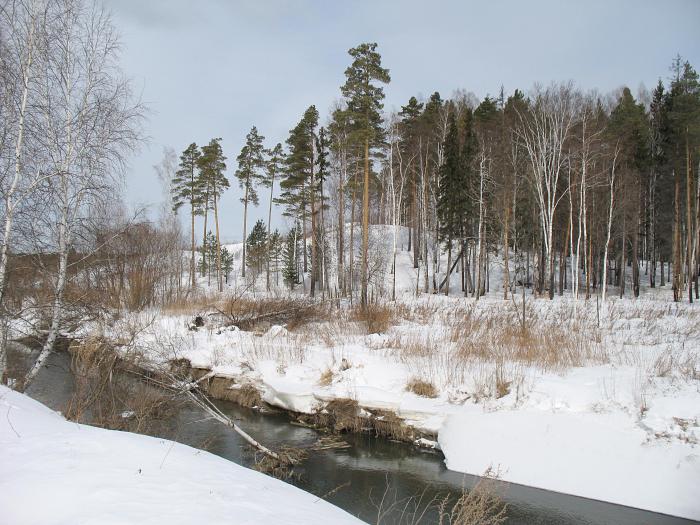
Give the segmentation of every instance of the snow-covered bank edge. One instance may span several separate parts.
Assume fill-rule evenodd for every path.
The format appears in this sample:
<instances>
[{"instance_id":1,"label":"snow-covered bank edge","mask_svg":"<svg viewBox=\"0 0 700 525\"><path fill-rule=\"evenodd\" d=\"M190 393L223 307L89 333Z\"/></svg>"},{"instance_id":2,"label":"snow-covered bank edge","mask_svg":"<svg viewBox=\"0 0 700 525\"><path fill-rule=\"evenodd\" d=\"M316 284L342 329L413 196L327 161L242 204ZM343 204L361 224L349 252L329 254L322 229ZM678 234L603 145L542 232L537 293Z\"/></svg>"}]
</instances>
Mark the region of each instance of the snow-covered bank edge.
<instances>
[{"instance_id":1,"label":"snow-covered bank edge","mask_svg":"<svg viewBox=\"0 0 700 525\"><path fill-rule=\"evenodd\" d=\"M476 404L452 405L441 399L427 399L407 393L400 394L378 388L358 387L346 392L278 375L270 371L252 376L244 371L238 374L226 366L220 373L216 366L205 368L191 367L190 372L194 378L209 377L201 385L214 398L240 402L240 393L252 388L258 396L257 400L287 412L292 418L334 431L371 432L383 437L409 442L421 447L441 449L450 470L476 475L489 471L497 472L500 480L538 488L690 519L700 519L700 452L695 442L684 442L675 437L654 439L630 414L601 408L600 413L533 410L486 409ZM584 369L569 374L569 386L574 388L591 382ZM354 403L353 414L347 414L349 402ZM346 413L337 416L338 407ZM273 327L272 332L278 332L282 327Z\"/></svg>"},{"instance_id":2,"label":"snow-covered bank edge","mask_svg":"<svg viewBox=\"0 0 700 525\"><path fill-rule=\"evenodd\" d=\"M248 331L211 322L196 330L191 329L191 314L154 312L144 315L148 323L133 345L155 369L180 358L200 374L210 374L219 380L223 399L234 399L242 389L254 390L261 401L294 414L314 416L330 413L329 404L355 404L360 417L399 420L414 440L426 437L441 444L449 469L479 475L492 466L505 481L697 520L700 510L691 495L700 491L700 466L696 460L700 435L700 389L696 353L700 336L692 327L698 315L693 307L671 308L652 297L635 303L616 300L597 329L595 303L572 304L580 322L570 322L571 300L533 301L527 307L541 321L540 332L558 324L575 330L575 343L590 339L590 352L583 346L579 364L550 367L511 360L481 359L457 360L451 349L470 336L463 327L466 314L484 324L503 321L498 312L512 306L496 298L482 298L477 305L453 298L435 297L396 304L405 316L381 333L367 333L342 309L301 329L274 325ZM430 380L435 388L434 397L419 396L407 386L415 378ZM499 339L486 339L477 349L499 356ZM117 339L124 329L116 325L108 335ZM493 387L499 378L507 384L502 393ZM611 442L629 454L616 454ZM372 429L370 423L355 426Z\"/></svg>"},{"instance_id":3,"label":"snow-covered bank edge","mask_svg":"<svg viewBox=\"0 0 700 525\"><path fill-rule=\"evenodd\" d=\"M230 523L234 516L238 523L288 523L293 524L362 523L354 517L324 501L297 488L203 451L167 440L71 423L42 404L0 385L0 469L0 505L3 520L14 525L65 523L97 524L138 523L174 525L198 522L217 524Z\"/></svg>"}]
</instances>

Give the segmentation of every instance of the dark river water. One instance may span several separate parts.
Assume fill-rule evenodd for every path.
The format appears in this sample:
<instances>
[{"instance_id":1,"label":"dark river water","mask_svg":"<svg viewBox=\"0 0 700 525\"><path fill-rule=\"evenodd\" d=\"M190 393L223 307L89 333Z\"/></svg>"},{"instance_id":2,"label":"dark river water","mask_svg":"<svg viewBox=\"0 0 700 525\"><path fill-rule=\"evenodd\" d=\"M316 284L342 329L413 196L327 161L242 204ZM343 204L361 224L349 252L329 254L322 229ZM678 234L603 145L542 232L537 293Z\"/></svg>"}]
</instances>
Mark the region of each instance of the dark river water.
<instances>
[{"instance_id":1,"label":"dark river water","mask_svg":"<svg viewBox=\"0 0 700 525\"><path fill-rule=\"evenodd\" d=\"M346 448L312 452L299 469L299 476L289 480L293 484L330 502L371 524L429 524L437 522L436 510L428 502L450 496L454 501L464 489L472 487L478 478L446 470L441 453L418 450L412 446L366 435L341 435L350 446ZM500 483L495 490L507 503L508 524L588 524L593 525L690 524L695 522L608 503L512 484ZM197 408L183 406L173 417L167 437L182 443L201 448L245 466L251 466L254 458L237 434L207 416ZM227 402L216 402L222 411L234 419L249 433L269 447L307 446L317 441L323 434L311 429L293 425L286 414L264 414ZM62 353L53 355L26 393L56 410L63 410L74 388L69 355ZM27 352L15 352L15 359L29 359Z\"/></svg>"}]
</instances>

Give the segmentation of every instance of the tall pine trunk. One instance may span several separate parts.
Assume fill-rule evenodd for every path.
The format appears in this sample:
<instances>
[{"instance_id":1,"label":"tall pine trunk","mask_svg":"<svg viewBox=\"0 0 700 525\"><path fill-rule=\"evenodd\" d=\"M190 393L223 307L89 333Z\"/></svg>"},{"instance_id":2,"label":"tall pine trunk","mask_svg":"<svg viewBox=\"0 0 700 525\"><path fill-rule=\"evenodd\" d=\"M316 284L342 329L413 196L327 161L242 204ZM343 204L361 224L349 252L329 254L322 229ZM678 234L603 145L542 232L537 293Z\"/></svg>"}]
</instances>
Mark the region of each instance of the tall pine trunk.
<instances>
[{"instance_id":1,"label":"tall pine trunk","mask_svg":"<svg viewBox=\"0 0 700 525\"><path fill-rule=\"evenodd\" d=\"M195 209L194 202L195 201L191 200L191 256L190 267L191 287L194 289L196 285L195 252Z\"/></svg>"},{"instance_id":2,"label":"tall pine trunk","mask_svg":"<svg viewBox=\"0 0 700 525\"><path fill-rule=\"evenodd\" d=\"M270 183L270 187L269 208L268 212L267 233L267 239L268 247L267 245L266 264L266 289L269 293L270 289L270 260L272 251L272 247L270 242L271 236L271 218L273 201L274 185L274 171L273 171Z\"/></svg>"},{"instance_id":3,"label":"tall pine trunk","mask_svg":"<svg viewBox=\"0 0 700 525\"><path fill-rule=\"evenodd\" d=\"M365 138L364 153L364 176L362 226L362 244L361 293L361 304L363 307L367 306L368 300L368 237L369 215L369 138Z\"/></svg>"},{"instance_id":4,"label":"tall pine trunk","mask_svg":"<svg viewBox=\"0 0 700 525\"><path fill-rule=\"evenodd\" d=\"M686 126L685 135L686 165L686 220L687 256L687 272L688 294L689 303L693 303L692 282L693 284L693 261L692 240L694 237L692 215L692 206L693 188L691 158L691 153L689 143L689 132Z\"/></svg>"},{"instance_id":5,"label":"tall pine trunk","mask_svg":"<svg viewBox=\"0 0 700 525\"><path fill-rule=\"evenodd\" d=\"M221 254L220 235L218 215L217 193L214 190L214 209L215 215L216 237L216 253L217 275L218 291L221 292L223 291L223 285L221 267ZM244 245L245 247L245 240Z\"/></svg>"},{"instance_id":6,"label":"tall pine trunk","mask_svg":"<svg viewBox=\"0 0 700 525\"><path fill-rule=\"evenodd\" d=\"M244 198L244 209L243 232L243 236L242 240L243 244L242 249L242 256L241 263L242 273L242 277L245 278L246 263L246 259L247 231L247 209L248 205L249 185L250 184L246 183Z\"/></svg>"},{"instance_id":7,"label":"tall pine trunk","mask_svg":"<svg viewBox=\"0 0 700 525\"><path fill-rule=\"evenodd\" d=\"M677 302L681 300L682 291L681 286L681 232L680 193L680 175L678 171L674 169L674 212L673 235L673 269L672 282L674 301Z\"/></svg>"}]
</instances>

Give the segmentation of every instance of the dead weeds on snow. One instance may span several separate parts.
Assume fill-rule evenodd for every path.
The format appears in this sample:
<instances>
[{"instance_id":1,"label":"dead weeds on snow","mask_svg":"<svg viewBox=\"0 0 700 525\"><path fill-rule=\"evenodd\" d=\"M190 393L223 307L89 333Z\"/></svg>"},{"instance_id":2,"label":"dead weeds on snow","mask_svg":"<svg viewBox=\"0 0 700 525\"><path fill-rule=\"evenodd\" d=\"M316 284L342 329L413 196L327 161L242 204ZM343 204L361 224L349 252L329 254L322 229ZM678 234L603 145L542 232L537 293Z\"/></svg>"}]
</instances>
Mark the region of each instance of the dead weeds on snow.
<instances>
[{"instance_id":1,"label":"dead weeds on snow","mask_svg":"<svg viewBox=\"0 0 700 525\"><path fill-rule=\"evenodd\" d=\"M367 305L354 307L350 312L350 319L361 322L366 328L368 334L378 334L387 332L390 327L396 322L396 312L395 306L383 304L367 304Z\"/></svg>"},{"instance_id":2,"label":"dead weeds on snow","mask_svg":"<svg viewBox=\"0 0 700 525\"><path fill-rule=\"evenodd\" d=\"M436 387L430 382L419 379L414 377L410 380L406 386L406 390L414 393L419 396L430 398L436 398L438 394Z\"/></svg>"},{"instance_id":3,"label":"dead weeds on snow","mask_svg":"<svg viewBox=\"0 0 700 525\"><path fill-rule=\"evenodd\" d=\"M321 375L319 379L318 384L320 386L326 387L331 385L334 377L334 373L333 372L330 368L326 368L324 372Z\"/></svg>"}]
</instances>

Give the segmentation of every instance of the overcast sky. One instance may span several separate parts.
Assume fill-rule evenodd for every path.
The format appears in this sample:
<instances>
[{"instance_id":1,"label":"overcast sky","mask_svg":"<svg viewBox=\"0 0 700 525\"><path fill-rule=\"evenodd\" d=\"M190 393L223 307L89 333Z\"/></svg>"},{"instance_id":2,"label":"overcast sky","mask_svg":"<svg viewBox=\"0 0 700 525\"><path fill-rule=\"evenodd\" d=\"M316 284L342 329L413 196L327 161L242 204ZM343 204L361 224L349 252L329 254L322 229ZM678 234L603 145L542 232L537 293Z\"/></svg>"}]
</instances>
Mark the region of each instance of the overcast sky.
<instances>
[{"instance_id":1,"label":"overcast sky","mask_svg":"<svg viewBox=\"0 0 700 525\"><path fill-rule=\"evenodd\" d=\"M362 42L378 42L384 66L390 69L392 81L385 89L387 110L400 107L413 95L421 97L438 90L446 98L457 88L475 93L479 97L497 94L502 83L508 94L516 88L527 90L533 83L572 79L583 89L597 88L604 93L627 84L635 94L641 83L652 89L660 77L667 80L671 61L678 52L700 69L700 0L628 0L545 1L525 0L439 1L209 0L104 0L123 39L122 68L151 111L145 130L151 141L132 157L126 178L126 199L129 204L157 207L163 196L153 166L160 161L164 147L173 147L179 154L191 141L203 146L212 138L221 136L232 188L221 199L222 236L226 242L241 239L242 209L235 177L235 159L251 126L256 125L270 146L283 141L309 105L316 104L324 124L330 105L339 97L349 59L347 50ZM253 219L266 217L267 196L252 214ZM277 227L286 228L283 218L276 216Z\"/></svg>"}]
</instances>

